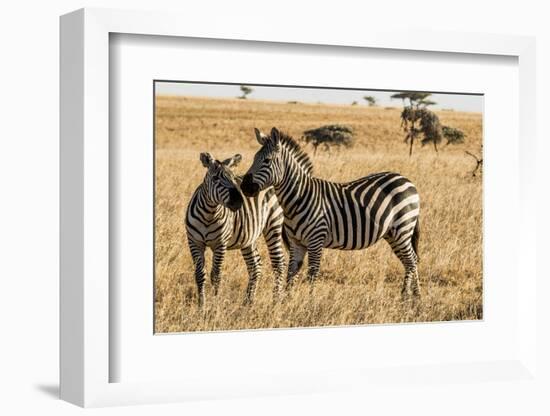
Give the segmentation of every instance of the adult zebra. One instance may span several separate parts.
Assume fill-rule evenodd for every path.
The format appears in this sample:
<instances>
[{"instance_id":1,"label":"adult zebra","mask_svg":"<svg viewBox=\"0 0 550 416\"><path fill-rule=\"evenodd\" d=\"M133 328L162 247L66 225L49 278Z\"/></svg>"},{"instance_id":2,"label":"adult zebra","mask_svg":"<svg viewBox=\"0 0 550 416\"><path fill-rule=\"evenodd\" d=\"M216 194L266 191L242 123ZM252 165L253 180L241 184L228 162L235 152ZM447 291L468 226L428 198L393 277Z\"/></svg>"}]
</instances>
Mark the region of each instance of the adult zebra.
<instances>
[{"instance_id":1,"label":"adult zebra","mask_svg":"<svg viewBox=\"0 0 550 416\"><path fill-rule=\"evenodd\" d=\"M295 140L273 128L270 136L263 135L255 128L256 137L262 147L256 154L252 165L243 179L241 189L245 195L252 196L272 185L285 214L285 232L290 244L290 259L287 277L288 286L292 285L293 279L300 269L307 251L308 257L308 278L313 282L319 271L322 248L349 250L366 248L383 238L391 245L392 249L405 268L405 275L402 293L404 297L419 296L419 285L417 269L419 230L419 197L415 186L403 176L390 172L376 173L348 183L335 183L312 176L312 162Z\"/></svg>"},{"instance_id":2,"label":"adult zebra","mask_svg":"<svg viewBox=\"0 0 550 416\"><path fill-rule=\"evenodd\" d=\"M281 281L284 270L284 254L282 243L283 213L272 188L267 189L250 198L243 198L239 190L239 185L242 178L233 174L231 167L236 166L241 160L241 155L236 155L221 162L215 159L208 153L201 153L200 159L204 167L208 169L202 183L196 189L188 205L186 216L186 227L189 246L194 264L199 306L203 306L205 299L204 287L205 277L205 251L208 246L213 252L211 279L215 295L217 295L221 279L221 268L227 250L240 249L245 260L249 276L249 280L246 293L245 304L253 301L257 280L261 275L261 262L256 242L263 233L265 238L275 276L274 296L278 296L281 289Z\"/></svg>"}]
</instances>

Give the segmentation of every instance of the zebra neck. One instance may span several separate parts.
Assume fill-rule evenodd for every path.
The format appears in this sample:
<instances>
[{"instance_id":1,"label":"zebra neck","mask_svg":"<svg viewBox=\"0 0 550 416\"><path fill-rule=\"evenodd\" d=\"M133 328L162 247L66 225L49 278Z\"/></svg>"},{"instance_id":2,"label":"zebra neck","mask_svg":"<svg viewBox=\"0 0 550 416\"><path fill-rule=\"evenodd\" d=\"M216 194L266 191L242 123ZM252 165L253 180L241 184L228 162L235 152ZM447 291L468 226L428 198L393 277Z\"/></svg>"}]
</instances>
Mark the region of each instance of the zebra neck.
<instances>
[{"instance_id":1,"label":"zebra neck","mask_svg":"<svg viewBox=\"0 0 550 416\"><path fill-rule=\"evenodd\" d=\"M294 163L289 163L284 175L283 180L280 185L274 187L277 197L286 217L293 217L302 207L305 196L311 193L311 190L314 185L314 179L308 174L294 161Z\"/></svg>"},{"instance_id":2,"label":"zebra neck","mask_svg":"<svg viewBox=\"0 0 550 416\"><path fill-rule=\"evenodd\" d=\"M222 205L212 202L209 198L203 187L201 187L198 196L198 200L204 220L209 222L213 222L223 218L227 211Z\"/></svg>"}]
</instances>

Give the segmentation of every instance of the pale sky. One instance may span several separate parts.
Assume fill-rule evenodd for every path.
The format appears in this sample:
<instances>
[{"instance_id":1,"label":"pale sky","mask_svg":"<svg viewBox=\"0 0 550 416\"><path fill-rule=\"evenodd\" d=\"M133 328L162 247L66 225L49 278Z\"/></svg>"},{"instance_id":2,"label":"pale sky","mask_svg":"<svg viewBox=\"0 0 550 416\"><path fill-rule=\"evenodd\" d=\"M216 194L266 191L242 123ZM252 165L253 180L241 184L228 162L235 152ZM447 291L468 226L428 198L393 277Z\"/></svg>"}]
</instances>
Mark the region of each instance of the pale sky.
<instances>
[{"instance_id":1,"label":"pale sky","mask_svg":"<svg viewBox=\"0 0 550 416\"><path fill-rule=\"evenodd\" d=\"M354 100L360 105L367 105L366 101L362 97L366 95L375 96L378 106L394 106L401 107L401 100L391 100L390 96L397 91L351 90L269 86L256 86L246 84L254 90L247 98L254 99L285 101L294 101L315 103L320 102L330 104L351 104ZM222 98L236 97L241 95L239 85L198 83L170 82L156 81L155 86L157 95L199 96L203 97ZM459 111L483 112L483 96L479 94L473 94L469 95L463 94L434 93L429 99L438 103L430 108L439 109L451 109Z\"/></svg>"}]
</instances>

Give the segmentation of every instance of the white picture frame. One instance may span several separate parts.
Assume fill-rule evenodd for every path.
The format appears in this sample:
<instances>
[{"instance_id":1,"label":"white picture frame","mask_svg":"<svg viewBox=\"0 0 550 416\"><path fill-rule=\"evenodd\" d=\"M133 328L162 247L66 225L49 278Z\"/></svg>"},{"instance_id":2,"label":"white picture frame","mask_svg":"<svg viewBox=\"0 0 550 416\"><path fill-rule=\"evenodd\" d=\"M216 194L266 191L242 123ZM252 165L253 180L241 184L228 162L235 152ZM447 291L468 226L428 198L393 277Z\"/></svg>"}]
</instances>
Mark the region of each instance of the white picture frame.
<instances>
[{"instance_id":1,"label":"white picture frame","mask_svg":"<svg viewBox=\"0 0 550 416\"><path fill-rule=\"evenodd\" d=\"M270 394L318 393L352 388L359 392L367 386L370 390L379 383L386 384L395 379L419 379L429 389L434 380L460 380L475 383L485 379L537 382L536 345L536 263L534 246L536 225L533 194L535 149L527 144L535 141L535 43L533 38L499 35L452 33L402 33L390 27L387 31L366 30L335 33L287 28L283 32L269 22L248 26L245 34L235 33L234 24L221 20L211 27L189 15L96 9L83 9L61 17L61 331L60 348L61 398L82 407L181 401L197 399L243 397ZM109 367L115 358L109 350L109 266L109 170L109 35L116 33L179 37L275 42L283 44L330 45L341 47L376 48L451 53L501 55L517 57L519 68L519 134L521 138L519 157L520 210L521 216L517 241L509 242L517 245L518 266L522 278L518 280L517 305L518 345L515 353L505 360L474 362L466 364L447 363L423 365L403 371L385 368L368 371L344 369L331 370L320 378L318 373L302 374L282 373L268 378L236 381L229 375L222 375L214 381L194 375L179 381L110 382Z\"/></svg>"}]
</instances>

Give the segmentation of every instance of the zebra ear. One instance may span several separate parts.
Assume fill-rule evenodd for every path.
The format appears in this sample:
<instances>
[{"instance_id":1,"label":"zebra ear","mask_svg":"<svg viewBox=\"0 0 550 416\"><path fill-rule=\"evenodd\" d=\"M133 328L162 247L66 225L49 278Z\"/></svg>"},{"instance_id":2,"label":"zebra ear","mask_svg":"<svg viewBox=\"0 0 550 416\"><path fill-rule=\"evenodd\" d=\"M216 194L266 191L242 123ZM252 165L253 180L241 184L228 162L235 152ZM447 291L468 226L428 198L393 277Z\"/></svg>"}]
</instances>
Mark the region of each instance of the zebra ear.
<instances>
[{"instance_id":1,"label":"zebra ear","mask_svg":"<svg viewBox=\"0 0 550 416\"><path fill-rule=\"evenodd\" d=\"M214 159L210 153L205 152L200 154L200 159L204 167L208 168L213 162Z\"/></svg>"},{"instance_id":2,"label":"zebra ear","mask_svg":"<svg viewBox=\"0 0 550 416\"><path fill-rule=\"evenodd\" d=\"M276 149L278 149L280 145L280 133L278 129L274 127L273 127L271 131L271 138L272 142Z\"/></svg>"},{"instance_id":3,"label":"zebra ear","mask_svg":"<svg viewBox=\"0 0 550 416\"><path fill-rule=\"evenodd\" d=\"M224 165L230 168L236 166L241 162L242 158L243 157L239 154L237 154L232 157L227 159L222 162L223 164Z\"/></svg>"},{"instance_id":4,"label":"zebra ear","mask_svg":"<svg viewBox=\"0 0 550 416\"><path fill-rule=\"evenodd\" d=\"M261 132L261 131L256 128L254 128L255 134L257 140L260 145L264 145L265 141L267 138L267 136Z\"/></svg>"}]
</instances>

